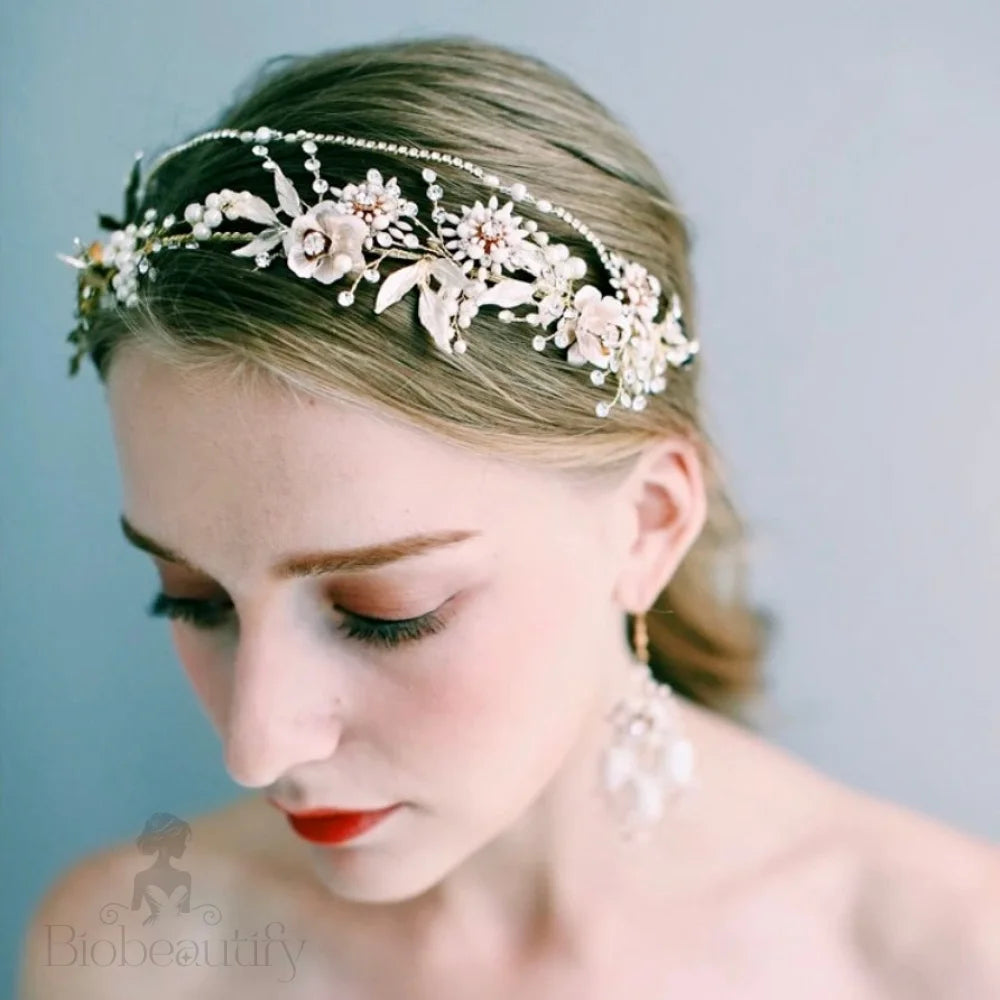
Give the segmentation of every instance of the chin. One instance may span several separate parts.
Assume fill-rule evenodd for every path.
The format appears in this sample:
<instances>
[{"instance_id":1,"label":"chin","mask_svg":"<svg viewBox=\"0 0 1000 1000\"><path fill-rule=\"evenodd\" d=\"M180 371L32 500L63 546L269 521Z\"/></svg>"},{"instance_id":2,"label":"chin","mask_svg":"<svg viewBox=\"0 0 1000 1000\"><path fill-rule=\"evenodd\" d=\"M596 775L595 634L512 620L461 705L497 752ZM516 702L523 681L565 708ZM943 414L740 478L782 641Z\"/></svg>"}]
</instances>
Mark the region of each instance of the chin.
<instances>
[{"instance_id":1,"label":"chin","mask_svg":"<svg viewBox=\"0 0 1000 1000\"><path fill-rule=\"evenodd\" d=\"M401 903L412 900L429 891L457 867L461 859L436 854L432 857L377 847L367 849L345 850L341 847L334 850L320 847L312 849L313 865L319 879L331 895L347 902L379 904Z\"/></svg>"}]
</instances>

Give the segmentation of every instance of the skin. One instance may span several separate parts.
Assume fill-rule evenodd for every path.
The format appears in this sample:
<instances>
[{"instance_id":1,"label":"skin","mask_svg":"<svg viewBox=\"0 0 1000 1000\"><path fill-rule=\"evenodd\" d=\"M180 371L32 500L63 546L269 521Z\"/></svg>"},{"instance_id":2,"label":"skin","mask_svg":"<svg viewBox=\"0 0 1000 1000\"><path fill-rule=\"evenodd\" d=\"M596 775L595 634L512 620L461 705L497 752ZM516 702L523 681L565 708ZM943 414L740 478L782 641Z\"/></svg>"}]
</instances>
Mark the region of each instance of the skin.
<instances>
[{"instance_id":1,"label":"skin","mask_svg":"<svg viewBox=\"0 0 1000 1000\"><path fill-rule=\"evenodd\" d=\"M657 441L618 483L586 486L561 475L472 454L399 422L263 384L240 390L224 380L196 383L137 348L126 348L113 364L107 388L129 524L174 556L152 555L165 593L232 604L211 632L177 620L169 625L179 661L219 738L226 769L248 795L195 821L185 861L198 895L221 905L228 923L248 927L279 920L287 938L302 942L288 995L361 997L668 997L800 997L806 981L814 998L900 996L915 967L941 998L966 974L972 999L993 973L972 946L961 964L939 941L984 941L995 932L1000 864L993 846L839 786L763 740L680 698L680 725L696 745L699 783L642 846L622 842L592 786L608 732L604 714L630 684L622 614L649 608L705 525L705 490L696 451L684 440ZM134 852L122 845L77 866L45 897L28 936L24 997L41 996L56 982L82 996L99 981L74 969L40 969L38 937L46 921L96 927L91 904L135 869ZM459 529L473 537L379 567L278 579L271 566L316 550L350 550L415 534ZM358 844L318 848L299 839L263 795L293 807L376 808L402 801L403 808ZM445 624L440 632L390 649L366 644L341 630L350 615L404 619L433 611ZM112 970L99 995L138 989L166 997L179 987L168 970ZM274 979L240 979L241 996L268 995ZM215 996L227 968L189 994Z\"/></svg>"}]
</instances>

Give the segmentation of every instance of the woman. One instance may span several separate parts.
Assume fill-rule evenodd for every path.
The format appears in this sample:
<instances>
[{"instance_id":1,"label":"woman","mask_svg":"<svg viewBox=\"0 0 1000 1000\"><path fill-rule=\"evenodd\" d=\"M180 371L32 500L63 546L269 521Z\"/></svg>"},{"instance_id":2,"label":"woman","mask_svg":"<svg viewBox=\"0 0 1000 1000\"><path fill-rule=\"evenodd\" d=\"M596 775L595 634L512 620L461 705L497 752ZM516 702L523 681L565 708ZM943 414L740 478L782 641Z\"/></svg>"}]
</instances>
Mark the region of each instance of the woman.
<instances>
[{"instance_id":1,"label":"woman","mask_svg":"<svg viewBox=\"0 0 1000 1000\"><path fill-rule=\"evenodd\" d=\"M753 733L769 617L747 605L740 584L742 529L698 409L698 358L685 223L663 180L625 129L574 84L539 60L473 40L451 38L361 47L294 60L264 76L208 133L158 159L141 185L138 161L113 236L70 257L81 277L71 372L90 356L107 388L124 488L123 534L152 557L163 585L150 610L169 617L179 659L221 740L227 771L250 792L232 805L192 820L187 856L193 896L219 916L212 925L175 912L172 937L158 919L159 962L135 921L113 939L97 908L141 867L125 844L83 860L49 890L28 933L24 996L274 996L394 997L981 998L1000 996L1000 866L994 846L838 784ZM52 961L52 926L73 929L70 960ZM253 955L211 951L225 936L256 944Z\"/></svg>"}]
</instances>

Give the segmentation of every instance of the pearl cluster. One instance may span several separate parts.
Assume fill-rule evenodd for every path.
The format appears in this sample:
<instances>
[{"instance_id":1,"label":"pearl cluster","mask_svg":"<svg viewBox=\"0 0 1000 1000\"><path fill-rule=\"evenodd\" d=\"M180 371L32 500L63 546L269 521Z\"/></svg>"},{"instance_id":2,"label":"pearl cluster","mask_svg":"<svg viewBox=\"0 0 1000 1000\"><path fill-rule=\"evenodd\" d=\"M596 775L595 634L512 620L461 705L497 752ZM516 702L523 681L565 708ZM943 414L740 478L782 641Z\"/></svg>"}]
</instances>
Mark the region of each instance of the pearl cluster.
<instances>
[{"instance_id":1,"label":"pearl cluster","mask_svg":"<svg viewBox=\"0 0 1000 1000\"><path fill-rule=\"evenodd\" d=\"M606 717L611 729L611 738L602 756L599 791L629 837L640 837L659 821L669 803L696 786L694 746L682 732L675 695L670 685L656 680L643 658L636 658L632 664L630 680L632 692L615 704Z\"/></svg>"},{"instance_id":2,"label":"pearl cluster","mask_svg":"<svg viewBox=\"0 0 1000 1000\"><path fill-rule=\"evenodd\" d=\"M351 244L352 233L338 233L336 220L302 237L298 266L288 261L295 272L327 283L350 270L359 274L351 288L338 292L337 303L345 307L353 305L358 281L380 281L379 265L389 256L426 260L434 253L462 266L464 287L437 290L437 305L447 308L454 329L441 332L428 327L441 348L461 354L467 345L460 332L470 325L480 302L467 290L474 286L483 303L501 305L499 320L543 327L559 319L554 334L534 334L530 345L541 352L550 340L558 347L577 351L573 364L584 364L581 354L596 367L589 375L593 385L603 385L609 371L618 375L618 390L613 400L596 404L594 413L605 418L613 405L642 410L650 393L664 391L667 366L683 367L698 353L698 343L684 336L679 295L669 294L665 319L656 323L661 297L661 284L641 267L609 249L585 224L566 209L533 195L521 181L508 184L481 166L448 153L385 140L299 130L284 132L263 126L252 130L219 129L206 132L165 152L150 166L143 187L167 161L205 142L235 140L248 145L275 177L281 211L299 219L306 216L296 192L271 156L269 144L298 145L306 155L305 168L313 174L311 189L323 202L309 210L310 214L329 204L329 196L342 193L320 175L319 145L359 148L444 165L470 174L493 192L486 203L457 216L441 205L444 192L435 170L428 166L421 172L437 233L430 245L422 246L413 225L435 236L417 217L417 205L402 199L394 180L384 183L379 172L370 170L367 184L352 187L399 196L388 231L371 229L363 249L380 253L378 261L359 260L360 248ZM279 223L271 205L246 193L223 189L185 207L183 217L191 232L169 234L178 220L169 214L158 223L156 209L146 209L141 226L131 223L115 231L106 245L93 244L72 257L58 256L81 270L78 305L79 328L68 339L80 343L105 285L126 306L137 305L140 274L155 282L156 272L148 257L164 249L194 249L207 240L242 243L233 254L252 257L258 270L272 263L274 246L284 240L287 250L290 228ZM594 286L575 288L586 272L586 264L539 229L537 222L512 215L515 203L529 205L542 214L558 218L590 244L610 278L614 294L603 298ZM508 257L509 244L531 244L537 269L534 284L504 278L502 271L516 271L518 257ZM333 275L311 271L313 257L339 239L348 240L332 257ZM216 232L224 220L240 218L271 226L262 233ZM422 295L429 294L426 273L411 266ZM535 311L519 316L511 306L530 303ZM593 330L613 332L606 341ZM490 294L489 287L498 283L504 290ZM498 196L509 199L501 208Z\"/></svg>"}]
</instances>

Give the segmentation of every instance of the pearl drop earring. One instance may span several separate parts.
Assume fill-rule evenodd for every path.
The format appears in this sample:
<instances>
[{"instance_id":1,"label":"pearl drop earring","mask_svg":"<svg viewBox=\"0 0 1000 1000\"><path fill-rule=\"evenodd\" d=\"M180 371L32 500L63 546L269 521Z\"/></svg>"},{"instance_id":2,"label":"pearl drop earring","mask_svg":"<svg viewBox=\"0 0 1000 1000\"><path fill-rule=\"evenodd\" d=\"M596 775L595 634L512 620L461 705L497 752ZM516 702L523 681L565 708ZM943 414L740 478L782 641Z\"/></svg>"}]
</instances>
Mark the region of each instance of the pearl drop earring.
<instances>
[{"instance_id":1,"label":"pearl drop earring","mask_svg":"<svg viewBox=\"0 0 1000 1000\"><path fill-rule=\"evenodd\" d=\"M665 814L667 805L692 783L694 778L694 752L692 744L680 731L678 710L672 687L654 678L649 665L648 636L645 612L634 616L633 646L635 650L629 681L635 693L622 697L606 715L611 728L611 739L602 756L600 776L603 796L626 840L645 839Z\"/></svg>"}]
</instances>

